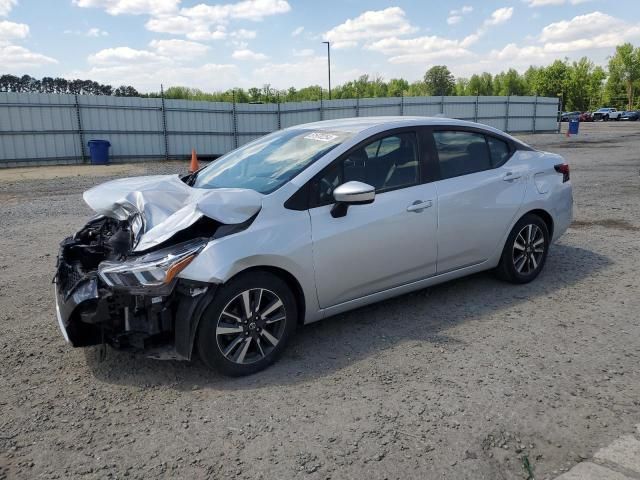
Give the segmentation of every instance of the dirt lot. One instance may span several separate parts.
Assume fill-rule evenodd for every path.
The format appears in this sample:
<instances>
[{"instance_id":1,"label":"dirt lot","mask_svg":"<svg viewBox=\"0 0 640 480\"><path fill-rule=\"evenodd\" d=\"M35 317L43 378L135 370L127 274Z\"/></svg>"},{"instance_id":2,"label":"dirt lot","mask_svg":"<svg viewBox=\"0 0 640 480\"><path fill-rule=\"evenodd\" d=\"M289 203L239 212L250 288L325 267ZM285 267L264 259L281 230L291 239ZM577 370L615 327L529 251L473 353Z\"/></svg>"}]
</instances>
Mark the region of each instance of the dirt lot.
<instances>
[{"instance_id":1,"label":"dirt lot","mask_svg":"<svg viewBox=\"0 0 640 480\"><path fill-rule=\"evenodd\" d=\"M526 457L538 479L551 478L640 423L640 253L640 122L582 125L582 136L543 135L522 137L532 145L564 155L571 164L576 205L574 226L552 249L543 275L531 285L513 286L499 282L489 274L481 274L348 313L302 329L279 364L250 378L228 379L209 372L201 363L159 362L110 350L102 363L96 351L72 349L65 344L56 324L51 282L58 242L83 224L90 212L80 197L83 190L112 176L177 171L183 164L140 165L123 167L65 167L0 171L0 478L220 478L397 479L420 478L495 479L527 478L522 461Z\"/></svg>"}]
</instances>

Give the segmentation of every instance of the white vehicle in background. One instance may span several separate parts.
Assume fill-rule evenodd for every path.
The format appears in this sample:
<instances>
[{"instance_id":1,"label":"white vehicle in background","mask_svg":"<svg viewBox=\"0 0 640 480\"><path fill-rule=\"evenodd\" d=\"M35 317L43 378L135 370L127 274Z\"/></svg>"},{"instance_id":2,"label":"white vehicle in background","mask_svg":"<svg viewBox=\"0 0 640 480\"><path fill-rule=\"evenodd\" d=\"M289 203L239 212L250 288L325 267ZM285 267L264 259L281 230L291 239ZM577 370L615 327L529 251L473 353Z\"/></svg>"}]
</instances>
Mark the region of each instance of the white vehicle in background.
<instances>
[{"instance_id":1,"label":"white vehicle in background","mask_svg":"<svg viewBox=\"0 0 640 480\"><path fill-rule=\"evenodd\" d=\"M542 271L551 244L563 234L572 220L572 192L569 167L561 156L539 151L492 127L458 120L422 117L370 117L326 121L290 127L248 143L189 176L168 175L113 180L86 191L83 199L99 214L77 233L62 242L55 279L57 317L65 338L75 347L107 343L115 347L162 351L165 357L189 360L196 352L206 364L232 376L253 373L271 364L281 353L296 327L365 305L484 270L494 269L499 277L518 285L533 281Z\"/></svg>"},{"instance_id":2,"label":"white vehicle in background","mask_svg":"<svg viewBox=\"0 0 640 480\"><path fill-rule=\"evenodd\" d=\"M601 108L593 113L593 118L595 122L600 120L605 121L614 120L619 121L621 117L624 112L618 110L614 108L605 107L607 108Z\"/></svg>"}]
</instances>

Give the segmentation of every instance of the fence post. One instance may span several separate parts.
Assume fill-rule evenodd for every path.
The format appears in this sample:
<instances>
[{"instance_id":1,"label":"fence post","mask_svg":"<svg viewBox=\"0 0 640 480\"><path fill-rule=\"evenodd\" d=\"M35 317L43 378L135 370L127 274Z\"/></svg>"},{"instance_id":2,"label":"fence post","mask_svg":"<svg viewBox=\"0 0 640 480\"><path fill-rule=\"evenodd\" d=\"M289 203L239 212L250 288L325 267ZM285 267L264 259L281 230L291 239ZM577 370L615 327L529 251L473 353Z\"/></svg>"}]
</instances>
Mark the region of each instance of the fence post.
<instances>
[{"instance_id":1,"label":"fence post","mask_svg":"<svg viewBox=\"0 0 640 480\"><path fill-rule=\"evenodd\" d=\"M444 95L442 95L441 98L440 110L440 114L444 114Z\"/></svg>"},{"instance_id":2,"label":"fence post","mask_svg":"<svg viewBox=\"0 0 640 480\"><path fill-rule=\"evenodd\" d=\"M78 95L76 94L74 95L75 101L75 106L77 122L77 128L79 137L80 145L81 157L82 163L86 163L86 156L84 142L84 134L82 126L80 108L78 100Z\"/></svg>"},{"instance_id":3,"label":"fence post","mask_svg":"<svg viewBox=\"0 0 640 480\"><path fill-rule=\"evenodd\" d=\"M476 98L475 105L474 118L474 122L476 123L478 122L479 106L479 95L477 95Z\"/></svg>"},{"instance_id":4,"label":"fence post","mask_svg":"<svg viewBox=\"0 0 640 480\"><path fill-rule=\"evenodd\" d=\"M163 86L161 83L161 112L162 118L163 134L164 142L165 160L168 160L169 156L168 155L168 138L167 131L166 112Z\"/></svg>"},{"instance_id":5,"label":"fence post","mask_svg":"<svg viewBox=\"0 0 640 480\"><path fill-rule=\"evenodd\" d=\"M324 120L323 98L323 96L322 89L320 89L320 97L319 102L320 100L320 106L319 110L320 118L321 121Z\"/></svg>"},{"instance_id":6,"label":"fence post","mask_svg":"<svg viewBox=\"0 0 640 480\"><path fill-rule=\"evenodd\" d=\"M505 127L505 132L509 132L509 127L510 107L510 95L508 95L507 98L506 108Z\"/></svg>"},{"instance_id":7,"label":"fence post","mask_svg":"<svg viewBox=\"0 0 640 480\"><path fill-rule=\"evenodd\" d=\"M232 92L232 120L233 130L234 144L234 148L238 148L239 142L238 136L237 121L236 95L235 89Z\"/></svg>"},{"instance_id":8,"label":"fence post","mask_svg":"<svg viewBox=\"0 0 640 480\"><path fill-rule=\"evenodd\" d=\"M536 125L537 120L537 113L538 99L538 95L536 94L534 103L533 116L533 132L535 135L537 124Z\"/></svg>"},{"instance_id":9,"label":"fence post","mask_svg":"<svg viewBox=\"0 0 640 480\"><path fill-rule=\"evenodd\" d=\"M277 96L277 129L280 130L281 128L281 109L279 93L278 91Z\"/></svg>"},{"instance_id":10,"label":"fence post","mask_svg":"<svg viewBox=\"0 0 640 480\"><path fill-rule=\"evenodd\" d=\"M360 116L359 113L360 108L359 103L360 98L358 93L358 96L356 98L356 107L355 114L356 112L356 117L358 117Z\"/></svg>"},{"instance_id":11,"label":"fence post","mask_svg":"<svg viewBox=\"0 0 640 480\"><path fill-rule=\"evenodd\" d=\"M400 116L404 116L404 95L402 91L400 94Z\"/></svg>"}]
</instances>

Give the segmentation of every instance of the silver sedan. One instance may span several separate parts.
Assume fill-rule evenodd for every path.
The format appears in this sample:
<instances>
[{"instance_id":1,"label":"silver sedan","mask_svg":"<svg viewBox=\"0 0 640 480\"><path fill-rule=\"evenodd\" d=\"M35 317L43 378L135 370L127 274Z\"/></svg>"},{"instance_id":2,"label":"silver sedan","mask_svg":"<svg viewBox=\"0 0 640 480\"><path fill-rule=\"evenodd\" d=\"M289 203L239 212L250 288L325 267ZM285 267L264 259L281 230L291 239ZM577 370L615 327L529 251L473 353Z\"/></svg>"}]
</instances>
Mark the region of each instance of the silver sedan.
<instances>
[{"instance_id":1,"label":"silver sedan","mask_svg":"<svg viewBox=\"0 0 640 480\"><path fill-rule=\"evenodd\" d=\"M115 180L86 191L83 198L98 213L84 228L62 242L55 281L57 318L64 336L74 347L107 343L114 347L140 350L165 358L191 359L196 351L206 364L230 376L257 372L272 363L282 352L297 327L368 304L484 270L494 270L499 277L512 283L528 283L542 271L550 245L564 233L572 219L572 190L568 166L561 156L536 150L499 130L478 124L442 118L410 117L372 117L334 120L295 126L258 139L225 155L190 176L166 175Z\"/></svg>"}]
</instances>

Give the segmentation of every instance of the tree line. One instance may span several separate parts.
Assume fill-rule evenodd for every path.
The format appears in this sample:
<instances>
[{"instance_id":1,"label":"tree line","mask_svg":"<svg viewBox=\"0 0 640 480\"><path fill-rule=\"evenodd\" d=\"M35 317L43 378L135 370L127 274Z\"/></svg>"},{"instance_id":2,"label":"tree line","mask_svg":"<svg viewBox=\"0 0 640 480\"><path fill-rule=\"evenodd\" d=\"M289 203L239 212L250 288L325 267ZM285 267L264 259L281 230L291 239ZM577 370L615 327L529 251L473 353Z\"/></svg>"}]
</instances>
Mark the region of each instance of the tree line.
<instances>
[{"instance_id":1,"label":"tree line","mask_svg":"<svg viewBox=\"0 0 640 480\"><path fill-rule=\"evenodd\" d=\"M7 74L0 76L0 92L52 93L64 94L121 96L126 97L138 97L142 95L133 87L124 85L115 88L110 85L101 84L95 81L77 79L73 80L69 80L62 78L45 77L39 79L26 75L18 76Z\"/></svg>"},{"instance_id":2,"label":"tree line","mask_svg":"<svg viewBox=\"0 0 640 480\"><path fill-rule=\"evenodd\" d=\"M558 59L546 67L531 66L522 74L511 68L495 75L487 72L472 75L468 78L455 78L446 65L432 66L421 80L410 82L401 78L395 78L385 81L382 77L363 75L356 79L337 86L331 90L331 99L344 99L409 96L476 95L484 96L535 95L560 98L563 110L587 111L603 106L615 107L621 109L640 109L640 103L636 97L636 92L640 87L640 50L629 43L618 46L610 58L606 69L595 65L587 56L573 62ZM328 98L328 91L319 85L279 90L267 85L245 89L239 88L216 92L205 92L199 89L180 86L171 87L164 91L140 94L131 86L121 86L117 88L88 80L69 80L47 77L38 80L27 75L20 77L5 74L0 79L0 91L130 96L177 99L247 103L251 102L268 103L296 101L315 101Z\"/></svg>"}]
</instances>

